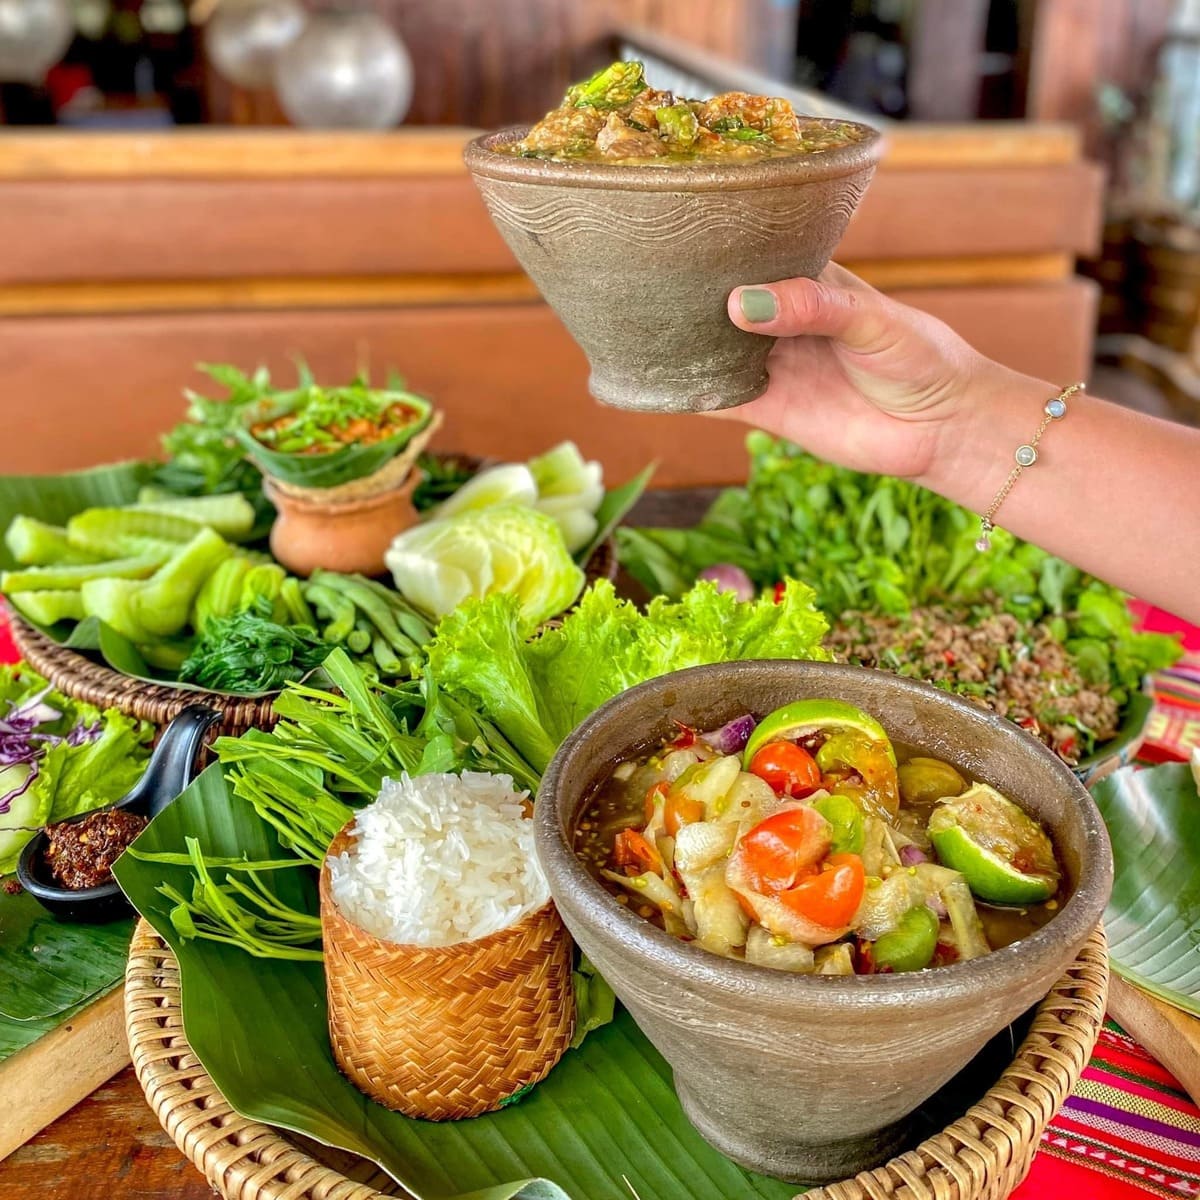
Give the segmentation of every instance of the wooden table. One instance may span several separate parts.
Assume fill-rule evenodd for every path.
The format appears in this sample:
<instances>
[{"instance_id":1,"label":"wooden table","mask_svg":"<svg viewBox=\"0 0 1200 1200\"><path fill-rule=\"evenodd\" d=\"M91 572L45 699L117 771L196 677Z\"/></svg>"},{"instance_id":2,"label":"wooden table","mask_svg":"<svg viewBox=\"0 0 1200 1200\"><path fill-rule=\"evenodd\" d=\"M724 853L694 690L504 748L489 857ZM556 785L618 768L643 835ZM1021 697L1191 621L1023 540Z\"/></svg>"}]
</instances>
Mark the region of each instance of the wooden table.
<instances>
[{"instance_id":1,"label":"wooden table","mask_svg":"<svg viewBox=\"0 0 1200 1200\"><path fill-rule=\"evenodd\" d=\"M34 1196L49 1200L208 1200L214 1195L203 1176L190 1165L158 1123L129 1067L0 1164L0 1200L26 1200Z\"/></svg>"}]
</instances>

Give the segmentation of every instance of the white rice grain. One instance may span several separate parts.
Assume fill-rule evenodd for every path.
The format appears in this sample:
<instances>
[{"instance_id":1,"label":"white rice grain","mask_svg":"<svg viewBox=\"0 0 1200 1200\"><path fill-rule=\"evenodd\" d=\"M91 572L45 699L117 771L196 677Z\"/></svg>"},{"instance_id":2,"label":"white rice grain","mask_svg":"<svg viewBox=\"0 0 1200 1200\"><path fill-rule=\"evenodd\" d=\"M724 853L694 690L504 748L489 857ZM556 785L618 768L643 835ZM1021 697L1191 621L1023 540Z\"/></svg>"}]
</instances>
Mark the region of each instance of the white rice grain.
<instances>
[{"instance_id":1,"label":"white rice grain","mask_svg":"<svg viewBox=\"0 0 1200 1200\"><path fill-rule=\"evenodd\" d=\"M516 792L511 777L478 772L385 779L379 798L358 814L353 830L356 841L350 850L329 860L332 896L343 915L368 933L401 944L440 946L479 939L508 927L549 900L549 889L534 853L533 822L525 817L525 792Z\"/></svg>"}]
</instances>

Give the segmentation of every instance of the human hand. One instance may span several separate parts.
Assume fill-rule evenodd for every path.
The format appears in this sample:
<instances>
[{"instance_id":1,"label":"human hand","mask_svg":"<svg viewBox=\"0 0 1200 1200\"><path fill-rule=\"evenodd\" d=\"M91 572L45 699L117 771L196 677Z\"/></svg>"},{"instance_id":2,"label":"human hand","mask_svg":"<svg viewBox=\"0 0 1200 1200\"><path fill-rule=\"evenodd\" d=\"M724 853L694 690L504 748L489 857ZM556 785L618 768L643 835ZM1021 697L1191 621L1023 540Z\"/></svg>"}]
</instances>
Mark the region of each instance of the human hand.
<instances>
[{"instance_id":1,"label":"human hand","mask_svg":"<svg viewBox=\"0 0 1200 1200\"><path fill-rule=\"evenodd\" d=\"M965 415L968 391L977 396L985 379L1008 372L978 353L940 320L881 294L847 270L831 263L815 281L804 278L736 289L727 300L730 319L743 330L779 336L768 362L771 382L765 394L749 404L712 415L745 421L795 442L822 458L854 469L916 478L929 472L951 427Z\"/></svg>"}]
</instances>

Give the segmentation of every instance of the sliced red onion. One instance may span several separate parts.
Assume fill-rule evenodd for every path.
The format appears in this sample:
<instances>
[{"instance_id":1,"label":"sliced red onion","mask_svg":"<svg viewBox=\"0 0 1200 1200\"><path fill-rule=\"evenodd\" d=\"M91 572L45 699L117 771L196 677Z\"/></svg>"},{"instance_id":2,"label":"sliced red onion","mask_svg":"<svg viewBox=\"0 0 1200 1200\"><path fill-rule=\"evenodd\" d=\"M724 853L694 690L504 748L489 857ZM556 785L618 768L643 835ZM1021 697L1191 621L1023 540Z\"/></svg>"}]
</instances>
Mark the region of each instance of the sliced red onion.
<instances>
[{"instance_id":1,"label":"sliced red onion","mask_svg":"<svg viewBox=\"0 0 1200 1200\"><path fill-rule=\"evenodd\" d=\"M701 734L700 738L720 754L727 755L735 754L743 750L757 724L756 718L749 713L735 718L716 730Z\"/></svg>"},{"instance_id":2,"label":"sliced red onion","mask_svg":"<svg viewBox=\"0 0 1200 1200\"><path fill-rule=\"evenodd\" d=\"M698 580L713 582L719 591L734 593L740 601L751 601L757 596L757 590L746 572L736 565L725 563L718 563L704 569L697 576Z\"/></svg>"},{"instance_id":3,"label":"sliced red onion","mask_svg":"<svg viewBox=\"0 0 1200 1200\"><path fill-rule=\"evenodd\" d=\"M939 893L935 892L926 897L926 905L940 921L948 918L948 910Z\"/></svg>"},{"instance_id":4,"label":"sliced red onion","mask_svg":"<svg viewBox=\"0 0 1200 1200\"><path fill-rule=\"evenodd\" d=\"M928 856L916 845L911 843L902 847L899 851L899 856L901 861L904 866L914 866L928 861Z\"/></svg>"}]
</instances>

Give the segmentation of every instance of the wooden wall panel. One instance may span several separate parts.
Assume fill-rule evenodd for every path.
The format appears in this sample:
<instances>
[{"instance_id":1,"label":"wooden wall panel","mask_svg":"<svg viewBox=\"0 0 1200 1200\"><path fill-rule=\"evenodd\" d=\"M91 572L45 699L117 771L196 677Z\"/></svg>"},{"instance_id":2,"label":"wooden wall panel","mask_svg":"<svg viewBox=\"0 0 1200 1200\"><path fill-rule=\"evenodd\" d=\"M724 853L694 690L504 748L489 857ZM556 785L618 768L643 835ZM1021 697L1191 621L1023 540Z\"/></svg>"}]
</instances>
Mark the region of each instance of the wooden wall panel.
<instances>
[{"instance_id":1,"label":"wooden wall panel","mask_svg":"<svg viewBox=\"0 0 1200 1200\"><path fill-rule=\"evenodd\" d=\"M302 353L321 379L336 380L368 365L380 379L391 366L442 406L448 419L438 441L444 448L521 458L567 436L604 461L612 479L627 477L652 458L661 459L658 483L663 486L731 482L744 477L745 465L740 427L700 417L641 416L601 408L586 395L586 361L551 312L538 302L505 306L290 312L12 318L0 322L0 418L13 436L0 446L0 472L64 470L154 452L158 434L182 415L181 388L204 384L191 365L200 361L232 361L248 367L265 361L282 381L290 378L294 356ZM1085 375L1094 311L1093 285L1073 281L1037 286L896 292L950 322L986 353L1059 384Z\"/></svg>"},{"instance_id":2,"label":"wooden wall panel","mask_svg":"<svg viewBox=\"0 0 1200 1200\"><path fill-rule=\"evenodd\" d=\"M0 184L0 283L231 278L235 276L398 275L420 273L512 272L517 266L492 226L468 175L460 173L365 179L17 180ZM1100 227L1098 170L1086 162L1038 167L961 169L881 169L838 249L844 259L877 260L1095 251Z\"/></svg>"}]
</instances>

